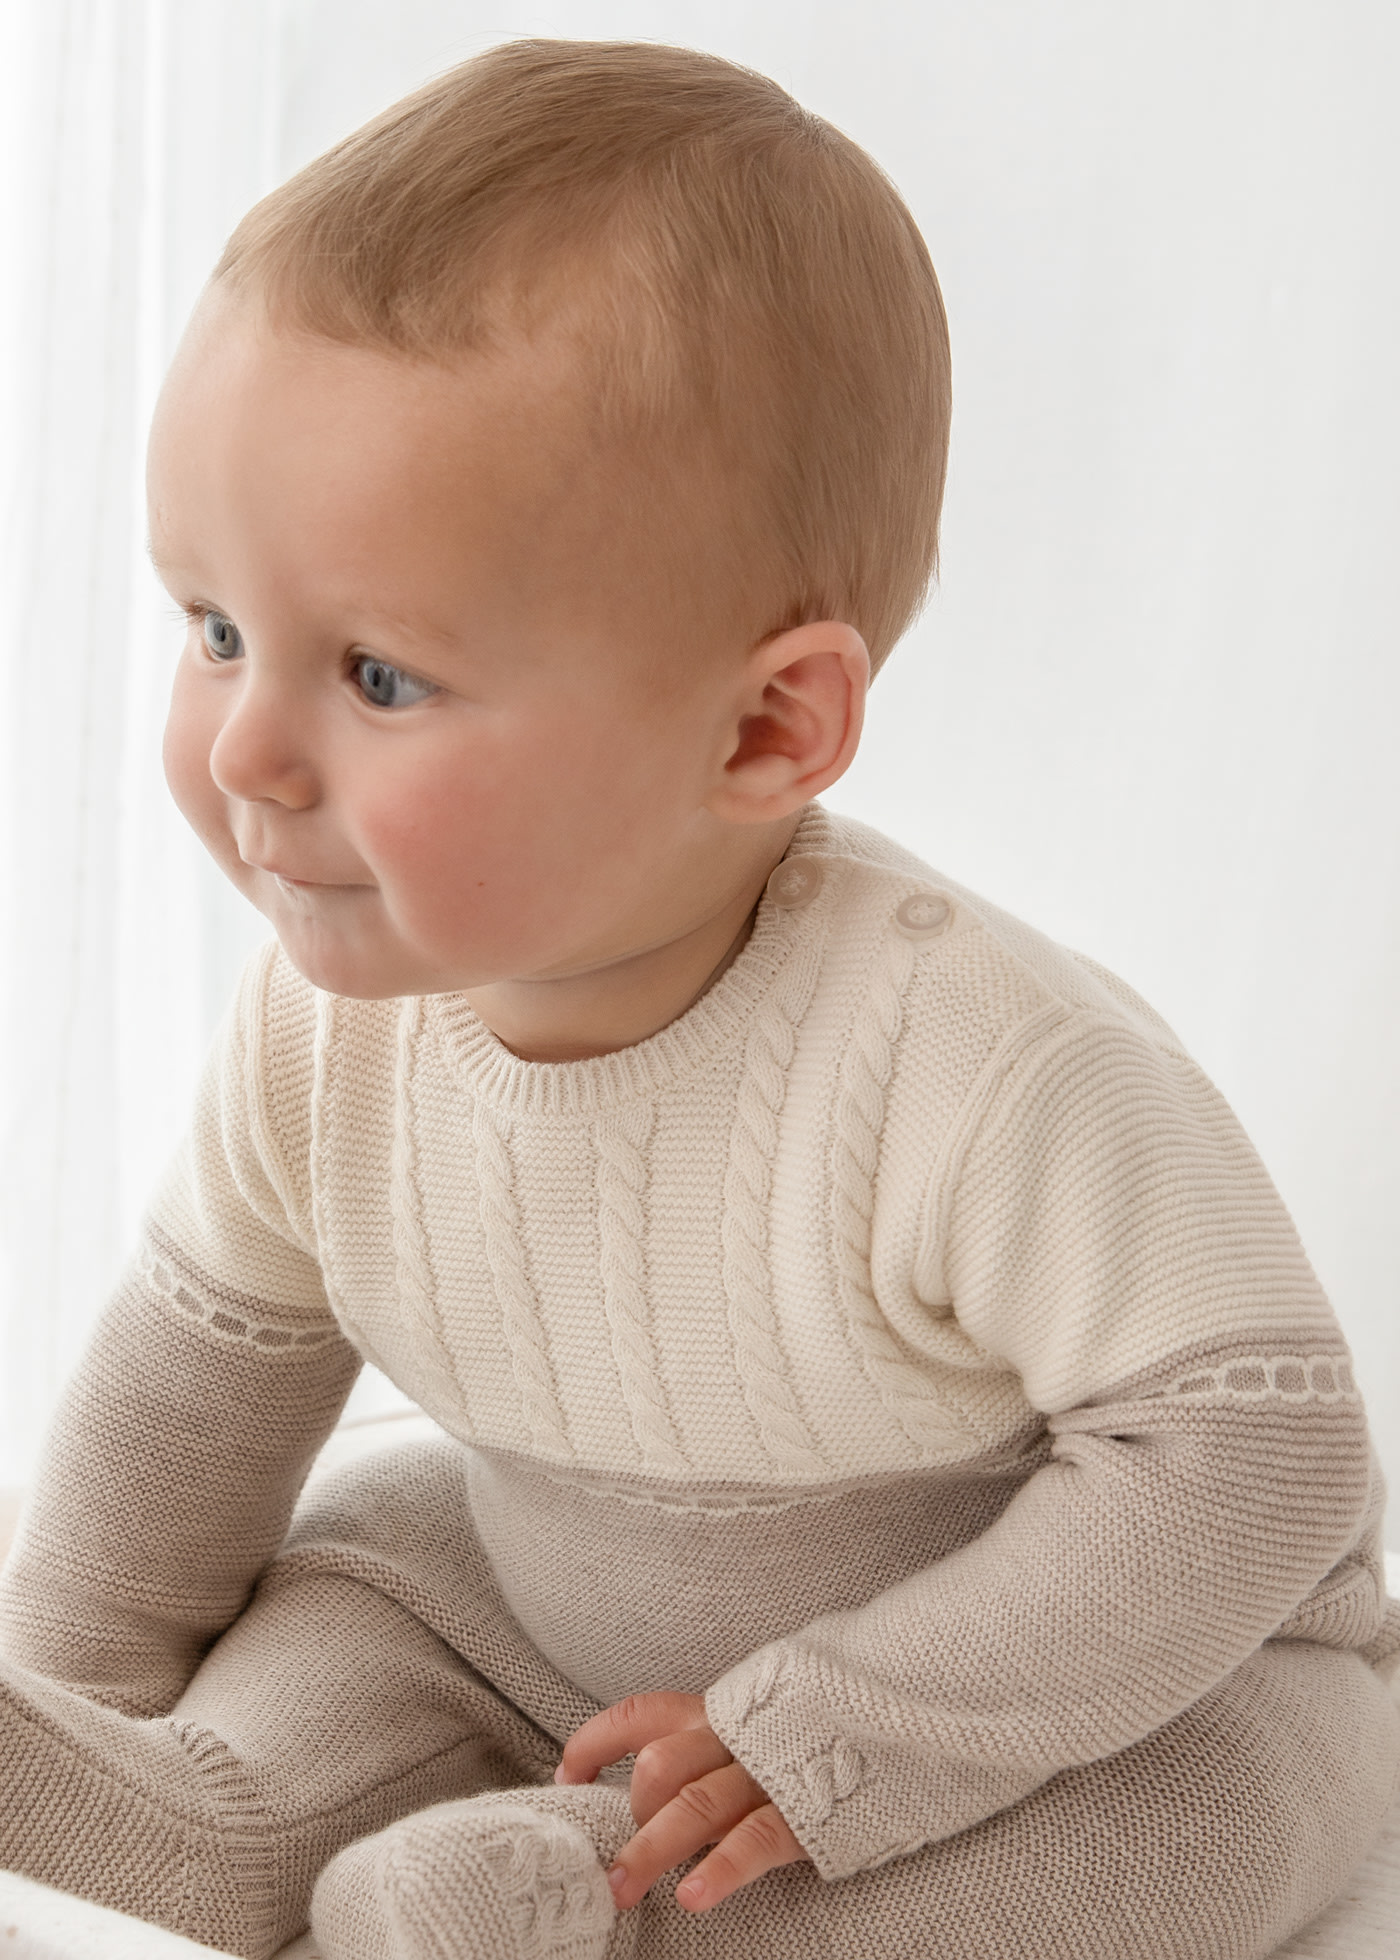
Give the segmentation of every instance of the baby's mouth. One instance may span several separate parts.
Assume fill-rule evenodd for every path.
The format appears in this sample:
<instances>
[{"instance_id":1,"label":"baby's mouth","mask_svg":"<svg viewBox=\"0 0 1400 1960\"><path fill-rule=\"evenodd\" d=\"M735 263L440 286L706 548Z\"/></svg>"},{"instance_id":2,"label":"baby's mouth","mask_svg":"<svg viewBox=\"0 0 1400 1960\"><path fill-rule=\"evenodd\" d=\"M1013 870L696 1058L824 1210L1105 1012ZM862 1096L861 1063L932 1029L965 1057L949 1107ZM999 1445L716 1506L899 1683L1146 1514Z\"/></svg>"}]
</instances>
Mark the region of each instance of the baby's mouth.
<instances>
[{"instance_id":1,"label":"baby's mouth","mask_svg":"<svg viewBox=\"0 0 1400 1960\"><path fill-rule=\"evenodd\" d=\"M289 890L306 891L332 891L358 888L360 881L337 881L299 876L276 862L266 862L245 858L240 851L243 863L251 869L271 878L278 886Z\"/></svg>"}]
</instances>

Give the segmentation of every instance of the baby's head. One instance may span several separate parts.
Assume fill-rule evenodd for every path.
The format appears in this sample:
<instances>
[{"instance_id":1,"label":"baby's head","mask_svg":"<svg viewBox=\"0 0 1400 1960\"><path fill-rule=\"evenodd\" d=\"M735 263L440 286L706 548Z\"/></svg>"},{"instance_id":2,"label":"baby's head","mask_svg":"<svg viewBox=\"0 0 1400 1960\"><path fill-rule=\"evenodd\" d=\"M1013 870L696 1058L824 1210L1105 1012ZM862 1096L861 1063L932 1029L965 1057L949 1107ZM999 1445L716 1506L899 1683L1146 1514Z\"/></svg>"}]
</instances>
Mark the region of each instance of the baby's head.
<instances>
[{"instance_id":1,"label":"baby's head","mask_svg":"<svg viewBox=\"0 0 1400 1960\"><path fill-rule=\"evenodd\" d=\"M472 987L605 965L677 936L780 854L801 805L841 774L856 746L864 681L915 613L933 568L947 444L949 359L941 300L923 242L898 196L866 155L767 81L713 58L657 46L521 42L493 50L401 102L263 201L237 229L176 358L152 435L152 539L163 577L192 619L166 746L175 795L225 869L272 920L295 962L319 985L366 996Z\"/></svg>"}]
</instances>

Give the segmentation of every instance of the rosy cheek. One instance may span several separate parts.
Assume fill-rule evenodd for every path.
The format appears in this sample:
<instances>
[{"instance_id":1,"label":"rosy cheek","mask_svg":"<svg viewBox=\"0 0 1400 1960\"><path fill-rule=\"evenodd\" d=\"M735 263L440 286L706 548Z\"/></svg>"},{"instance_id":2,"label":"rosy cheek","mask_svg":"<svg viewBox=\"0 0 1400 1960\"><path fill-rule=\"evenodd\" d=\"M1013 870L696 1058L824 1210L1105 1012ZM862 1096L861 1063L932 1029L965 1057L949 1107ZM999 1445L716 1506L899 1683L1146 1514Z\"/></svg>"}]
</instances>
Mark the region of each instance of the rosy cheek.
<instances>
[{"instance_id":1,"label":"rosy cheek","mask_svg":"<svg viewBox=\"0 0 1400 1960\"><path fill-rule=\"evenodd\" d=\"M383 879L395 881L405 890L441 891L444 881L455 882L465 867L484 852L498 807L487 786L457 771L423 770L404 780L380 781L360 806L356 843L362 854Z\"/></svg>"},{"instance_id":2,"label":"rosy cheek","mask_svg":"<svg viewBox=\"0 0 1400 1960\"><path fill-rule=\"evenodd\" d=\"M509 750L484 744L427 759L420 754L415 768L391 779L381 774L374 793L359 804L355 843L401 919L432 935L508 926L508 917L522 889L538 891L561 847L559 773L541 768L523 744Z\"/></svg>"}]
</instances>

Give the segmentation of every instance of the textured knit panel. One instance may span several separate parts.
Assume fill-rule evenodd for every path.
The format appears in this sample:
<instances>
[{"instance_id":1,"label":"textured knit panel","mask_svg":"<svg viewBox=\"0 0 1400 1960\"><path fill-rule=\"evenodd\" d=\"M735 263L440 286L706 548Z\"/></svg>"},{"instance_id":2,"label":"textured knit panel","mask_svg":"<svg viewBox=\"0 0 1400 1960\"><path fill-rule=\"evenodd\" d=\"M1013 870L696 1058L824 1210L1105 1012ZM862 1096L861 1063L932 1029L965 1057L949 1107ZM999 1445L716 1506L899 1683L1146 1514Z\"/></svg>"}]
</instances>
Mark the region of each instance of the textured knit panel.
<instances>
[{"instance_id":1,"label":"textured knit panel","mask_svg":"<svg viewBox=\"0 0 1400 1960\"><path fill-rule=\"evenodd\" d=\"M355 1152L314 1159L320 1256L337 1312L362 1346L454 1433L483 1445L606 1469L721 1475L830 1474L813 1443L775 1311L769 1227L771 1163L796 1020L815 983L820 942L774 913L728 999L722 982L701 1035L651 1053L636 1077L623 1064L571 1083L574 1071L499 1066L499 1056L465 1044L442 1004L404 1005L392 1048L386 1008L335 1002L331 1043L318 1075L318 1136L355 1138ZM821 1380L831 1357L814 1346L803 1362Z\"/></svg>"},{"instance_id":2,"label":"textured knit panel","mask_svg":"<svg viewBox=\"0 0 1400 1960\"><path fill-rule=\"evenodd\" d=\"M470 1496L471 1463L466 1450L447 1439L378 1451L317 1482L304 1496L276 1565L277 1583L297 1583L312 1575L349 1578L391 1599L435 1632L461 1659L499 1690L543 1734L560 1744L602 1704L557 1670L531 1641L510 1610L479 1536Z\"/></svg>"},{"instance_id":3,"label":"textured knit panel","mask_svg":"<svg viewBox=\"0 0 1400 1960\"><path fill-rule=\"evenodd\" d=\"M629 1960L634 1927L619 1921L603 1868L635 1829L624 1791L550 1788L478 1796L429 1809L345 1850L320 1878L313 1901L313 1939L323 1960L525 1960Z\"/></svg>"},{"instance_id":4,"label":"textured knit panel","mask_svg":"<svg viewBox=\"0 0 1400 1960\"><path fill-rule=\"evenodd\" d=\"M15 1659L131 1714L150 1715L170 1707L207 1644L243 1607L255 1576L277 1548L312 1460L333 1425L361 1363L357 1354L328 1320L309 1327L279 1304L236 1293L202 1274L153 1226L130 1273L102 1318L57 1413L18 1538L0 1581L0 1646Z\"/></svg>"},{"instance_id":5,"label":"textured knit panel","mask_svg":"<svg viewBox=\"0 0 1400 1960\"><path fill-rule=\"evenodd\" d=\"M121 1709L145 1715L170 1706L205 1647L231 1621L285 1530L296 1495L359 1370L359 1357L333 1319L310 1242L306 1156L316 1002L300 982L288 988L286 963L266 946L252 960L212 1048L190 1130L158 1193L131 1268L103 1315L54 1418L20 1534L0 1583L0 1643L18 1659Z\"/></svg>"},{"instance_id":6,"label":"textured knit panel","mask_svg":"<svg viewBox=\"0 0 1400 1960\"><path fill-rule=\"evenodd\" d=\"M1128 1025L1080 1013L1018 1037L990 1068L940 1163L920 1275L928 1296L949 1298L968 1337L1015 1369L1033 1406L1050 1413L1094 1397L1162 1356L1235 1330L1263 1329L1261 1362L1327 1353L1336 1342L1334 1318L1275 1189L1225 1102L1195 1066L1151 1045ZM1254 1391L1245 1383L1238 1391L1245 1406Z\"/></svg>"},{"instance_id":7,"label":"textured knit panel","mask_svg":"<svg viewBox=\"0 0 1400 1960\"><path fill-rule=\"evenodd\" d=\"M511 1611L551 1663L603 1704L653 1689L699 1693L747 1656L814 1615L857 1607L968 1543L993 1523L1034 1467L1036 1458L1012 1464L991 1459L954 1470L905 1473L799 1490L566 1474L502 1452L471 1452L470 1491L477 1531Z\"/></svg>"},{"instance_id":8,"label":"textured knit panel","mask_svg":"<svg viewBox=\"0 0 1400 1960\"><path fill-rule=\"evenodd\" d=\"M0 1582L0 1644L15 1657L117 1708L146 1716L171 1706L204 1648L243 1606L254 1578L279 1544L306 1471L340 1411L361 1361L330 1312L310 1233L308 1151L316 998L269 946L255 955L210 1053L190 1133L162 1183L130 1270L102 1317L54 1418L19 1536Z\"/></svg>"},{"instance_id":9,"label":"textured knit panel","mask_svg":"<svg viewBox=\"0 0 1400 1960\"><path fill-rule=\"evenodd\" d=\"M721 1960L759 1954L770 1960L1057 1960L1262 1960L1340 1888L1378 1829L1393 1782L1400 1723L1382 1684L1353 1657L1306 1645L1265 1646L1192 1708L1130 1749L1063 1773L986 1821L910 1856L824 1886L808 1864L785 1867L764 1877L709 1914L685 1916L660 1886L650 1895L635 1960Z\"/></svg>"},{"instance_id":10,"label":"textured knit panel","mask_svg":"<svg viewBox=\"0 0 1400 1960\"><path fill-rule=\"evenodd\" d=\"M1397 1726L1383 1687L1352 1657L1326 1656L1317 1646L1270 1643L1191 1710L1128 1751L1056 1777L986 1823L828 1890L808 1867L746 1889L723 1911L694 1918L675 1909L666 1883L656 1887L639 1919L640 1949L655 1955L791 1952L795 1960L859 1951L865 1926L902 1952L976 1955L1018 1953L1043 1902L1049 1950L1148 1960L1157 1953L1198 1960L1262 1955L1333 1892L1371 1834L1395 1778ZM567 1686L524 1641L498 1596L465 1500L479 1472L448 1444L383 1451L336 1474L305 1499L280 1570L284 1583L353 1573L425 1618L513 1702L560 1739L591 1710L579 1698L570 1712L557 1705ZM737 1493L695 1492L712 1521ZM981 1499L964 1491L961 1522L971 1531ZM617 1493L646 1494L647 1480L618 1480ZM452 1866L442 1861L440 1898L453 1897ZM462 1947L449 1919L440 1931L448 1952ZM566 1519L569 1530L593 1495L578 1495ZM655 1605L637 1615L643 1632Z\"/></svg>"},{"instance_id":11,"label":"textured knit panel","mask_svg":"<svg viewBox=\"0 0 1400 1960\"><path fill-rule=\"evenodd\" d=\"M462 1438L595 1468L819 1480L933 1460L956 1461L1025 1428L1029 1412L1008 1376L977 1385L978 1421L970 1423L928 1354L913 1367L892 1341L870 1283L874 1169L906 987L923 979L910 946L889 927L898 890L850 879L848 860L826 857L827 888L802 920L771 909L735 970L735 1000L717 987L703 1026L665 1052L654 1041L600 1066L530 1067L464 1033L449 1004L323 1002L312 1160L318 1254L338 1315L362 1348ZM906 1176L892 1205L904 1242L894 1256L906 1289L923 1178ZM941 1122L983 1057L974 1038L962 1057L940 1063ZM862 1030L870 998L884 1001L888 1026L874 1053ZM992 1012L994 1036L1027 1005L1012 986Z\"/></svg>"},{"instance_id":12,"label":"textured knit panel","mask_svg":"<svg viewBox=\"0 0 1400 1960\"><path fill-rule=\"evenodd\" d=\"M191 1130L155 1197L150 1216L211 1281L288 1309L282 1319L309 1327L329 1324L330 1316L306 1213L308 1186L304 1157L317 1022L315 995L290 972L275 943L260 949L249 962L236 998L218 1032L203 1076Z\"/></svg>"}]
</instances>

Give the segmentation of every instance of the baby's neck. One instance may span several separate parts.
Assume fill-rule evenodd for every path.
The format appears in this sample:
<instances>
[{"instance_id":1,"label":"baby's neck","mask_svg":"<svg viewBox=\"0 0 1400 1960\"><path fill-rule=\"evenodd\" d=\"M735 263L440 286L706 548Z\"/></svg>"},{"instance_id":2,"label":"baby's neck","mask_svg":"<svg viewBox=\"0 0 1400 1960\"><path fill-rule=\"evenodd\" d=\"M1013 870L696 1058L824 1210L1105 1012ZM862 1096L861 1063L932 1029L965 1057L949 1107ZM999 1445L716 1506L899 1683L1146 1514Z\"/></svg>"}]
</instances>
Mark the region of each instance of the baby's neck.
<instances>
[{"instance_id":1,"label":"baby's neck","mask_svg":"<svg viewBox=\"0 0 1400 1960\"><path fill-rule=\"evenodd\" d=\"M690 930L652 946L579 973L539 979L503 981L469 991L467 997L476 1013L506 1047L526 1062L565 1062L589 1059L640 1043L684 1014L726 971L744 948L768 876L785 851L798 822L796 818L780 841L736 887L729 899Z\"/></svg>"}]
</instances>

